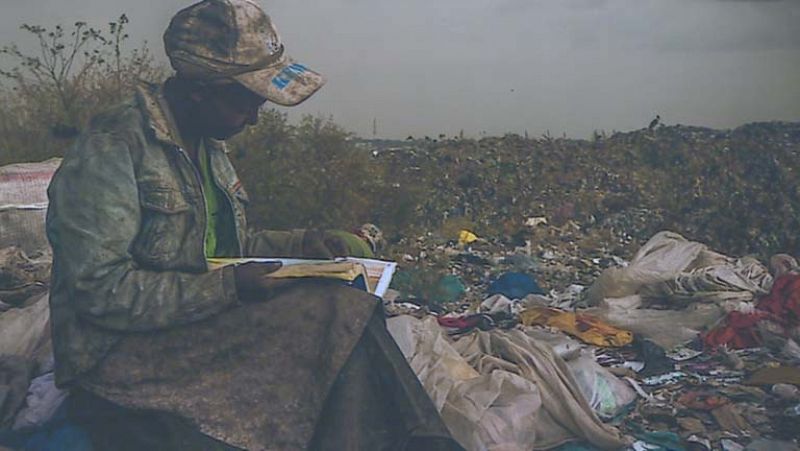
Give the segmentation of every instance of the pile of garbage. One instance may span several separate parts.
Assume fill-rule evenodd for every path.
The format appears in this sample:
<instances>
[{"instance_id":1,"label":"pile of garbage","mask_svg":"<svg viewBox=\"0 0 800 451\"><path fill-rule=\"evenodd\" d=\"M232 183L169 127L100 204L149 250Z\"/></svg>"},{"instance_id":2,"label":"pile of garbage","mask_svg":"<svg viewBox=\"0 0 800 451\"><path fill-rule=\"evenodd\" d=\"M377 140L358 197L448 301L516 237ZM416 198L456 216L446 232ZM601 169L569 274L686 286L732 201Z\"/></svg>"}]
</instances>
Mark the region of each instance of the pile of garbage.
<instances>
[{"instance_id":1,"label":"pile of garbage","mask_svg":"<svg viewBox=\"0 0 800 451\"><path fill-rule=\"evenodd\" d=\"M449 243L420 238L417 249L403 255L406 269L399 272L385 300L391 332L456 438L468 449L588 449L685 450L798 449L800 415L800 267L795 259L783 253L765 264L752 257L732 258L668 230L654 234L630 260L600 252L579 258L561 254L556 247L538 249L531 244L515 248L489 242L464 229ZM548 227L538 219L536 227Z\"/></svg>"},{"instance_id":2,"label":"pile of garbage","mask_svg":"<svg viewBox=\"0 0 800 451\"><path fill-rule=\"evenodd\" d=\"M390 168L382 185L394 187L391 192L383 192L371 209L374 217L364 218L383 227L390 241L406 248L409 237L430 232L447 237L439 231L455 220L463 221L462 227L487 237L494 237L508 244L522 245L525 238L539 244L539 237L528 237L527 224L537 218L546 218L549 227L561 228L568 225L606 247L613 255L630 255L659 230L672 230L735 255L754 254L764 258L778 252L800 253L800 241L794 232L800 225L800 205L796 188L800 183L800 123L769 122L748 124L729 130L676 125L609 134L598 133L591 141L550 136L532 137L513 135L468 139L412 140L392 146L376 141L371 151L378 166ZM586 249L600 249L586 240Z\"/></svg>"}]
</instances>

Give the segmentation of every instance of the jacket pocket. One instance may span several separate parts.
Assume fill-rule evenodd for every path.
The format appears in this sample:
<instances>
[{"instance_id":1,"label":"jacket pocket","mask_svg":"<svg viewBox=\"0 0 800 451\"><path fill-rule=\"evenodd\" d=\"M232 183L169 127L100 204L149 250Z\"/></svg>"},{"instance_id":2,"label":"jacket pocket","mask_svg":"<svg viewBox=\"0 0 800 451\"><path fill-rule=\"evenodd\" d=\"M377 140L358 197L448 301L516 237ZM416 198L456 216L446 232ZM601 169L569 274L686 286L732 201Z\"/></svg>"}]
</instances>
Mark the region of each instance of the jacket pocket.
<instances>
[{"instance_id":1,"label":"jacket pocket","mask_svg":"<svg viewBox=\"0 0 800 451\"><path fill-rule=\"evenodd\" d=\"M189 210L190 206L180 191L171 187L157 186L152 185L140 187L140 201L141 205L144 209L151 210L166 214L174 214L184 212Z\"/></svg>"},{"instance_id":2,"label":"jacket pocket","mask_svg":"<svg viewBox=\"0 0 800 451\"><path fill-rule=\"evenodd\" d=\"M140 231L133 245L134 258L143 265L166 269L179 260L182 244L185 240L190 224L193 220L191 206L180 191L171 187L159 185L145 185L140 187L141 223Z\"/></svg>"}]
</instances>

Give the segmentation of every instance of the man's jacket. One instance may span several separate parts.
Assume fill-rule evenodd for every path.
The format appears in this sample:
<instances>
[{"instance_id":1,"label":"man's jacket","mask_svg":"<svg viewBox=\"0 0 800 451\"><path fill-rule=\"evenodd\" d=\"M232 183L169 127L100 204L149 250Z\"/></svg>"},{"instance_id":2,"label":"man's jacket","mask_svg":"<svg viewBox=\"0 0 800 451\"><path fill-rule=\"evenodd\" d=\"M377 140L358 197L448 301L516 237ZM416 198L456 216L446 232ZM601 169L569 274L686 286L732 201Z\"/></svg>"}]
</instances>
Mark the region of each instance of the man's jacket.
<instances>
[{"instance_id":1,"label":"man's jacket","mask_svg":"<svg viewBox=\"0 0 800 451\"><path fill-rule=\"evenodd\" d=\"M94 119L89 128L66 154L48 189L50 204L47 217L47 231L54 257L50 301L57 383L64 385L95 366L125 334L149 332L201 320L233 306L238 302L232 268L208 271L204 251L206 219L204 196L197 171L186 153L181 149L173 118L158 86L147 85L139 88L134 100ZM205 142L210 161L213 180L225 195L233 216L240 255L302 255L302 231L284 232L263 232L248 238L244 209L247 197L229 160L223 143L210 140Z\"/></svg>"}]
</instances>

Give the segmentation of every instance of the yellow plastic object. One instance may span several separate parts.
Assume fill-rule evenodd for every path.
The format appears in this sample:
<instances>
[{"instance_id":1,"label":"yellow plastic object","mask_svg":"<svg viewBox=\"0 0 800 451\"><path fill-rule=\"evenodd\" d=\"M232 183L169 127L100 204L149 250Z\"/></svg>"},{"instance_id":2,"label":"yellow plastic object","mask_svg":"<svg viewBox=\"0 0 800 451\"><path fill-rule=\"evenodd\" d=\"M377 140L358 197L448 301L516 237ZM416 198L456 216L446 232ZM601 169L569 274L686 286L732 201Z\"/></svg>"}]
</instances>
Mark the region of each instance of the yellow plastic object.
<instances>
[{"instance_id":1,"label":"yellow plastic object","mask_svg":"<svg viewBox=\"0 0 800 451\"><path fill-rule=\"evenodd\" d=\"M558 329L587 343L604 347L623 347L633 342L633 334L629 331L617 328L589 315L564 311L547 307L536 307L521 312L520 317L521 322L527 326L536 325L552 327Z\"/></svg>"},{"instance_id":2,"label":"yellow plastic object","mask_svg":"<svg viewBox=\"0 0 800 451\"><path fill-rule=\"evenodd\" d=\"M478 240L478 236L471 232L467 230L460 230L458 238L459 245L465 245L469 244Z\"/></svg>"}]
</instances>

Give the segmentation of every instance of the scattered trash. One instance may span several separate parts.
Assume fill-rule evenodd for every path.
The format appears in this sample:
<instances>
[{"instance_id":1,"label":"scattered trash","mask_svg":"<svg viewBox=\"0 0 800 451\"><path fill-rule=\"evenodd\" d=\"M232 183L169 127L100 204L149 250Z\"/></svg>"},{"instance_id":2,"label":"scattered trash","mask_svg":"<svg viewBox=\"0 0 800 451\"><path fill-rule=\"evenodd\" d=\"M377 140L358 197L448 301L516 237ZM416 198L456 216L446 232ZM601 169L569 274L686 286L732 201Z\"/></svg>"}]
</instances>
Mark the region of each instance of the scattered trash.
<instances>
[{"instance_id":1,"label":"scattered trash","mask_svg":"<svg viewBox=\"0 0 800 451\"><path fill-rule=\"evenodd\" d=\"M755 431L752 427L743 417L735 405L731 404L726 404L711 411L712 415L722 429L727 432L742 436L751 436Z\"/></svg>"},{"instance_id":2,"label":"scattered trash","mask_svg":"<svg viewBox=\"0 0 800 451\"><path fill-rule=\"evenodd\" d=\"M674 363L667 356L663 348L649 340L645 339L637 339L632 342L639 357L644 362L644 366L640 373L644 377L671 372L674 368Z\"/></svg>"},{"instance_id":3,"label":"scattered trash","mask_svg":"<svg viewBox=\"0 0 800 451\"><path fill-rule=\"evenodd\" d=\"M467 230L461 230L458 235L458 241L459 245L464 246L472 243L478 240L478 236L471 232Z\"/></svg>"},{"instance_id":4,"label":"scattered trash","mask_svg":"<svg viewBox=\"0 0 800 451\"><path fill-rule=\"evenodd\" d=\"M525 325L539 325L553 327L578 338L585 342L599 346L618 347L625 346L633 342L633 336L630 332L613 327L589 315L562 311L551 308L542 307L527 309L520 314L520 320Z\"/></svg>"},{"instance_id":5,"label":"scattered trash","mask_svg":"<svg viewBox=\"0 0 800 451\"><path fill-rule=\"evenodd\" d=\"M753 373L746 383L749 385L763 385L786 384L800 385L800 367L776 366L778 367L767 367L759 369Z\"/></svg>"},{"instance_id":6,"label":"scattered trash","mask_svg":"<svg viewBox=\"0 0 800 451\"><path fill-rule=\"evenodd\" d=\"M711 451L712 449L711 441L709 439L700 437L696 435L692 435L686 439L689 449L697 451Z\"/></svg>"},{"instance_id":7,"label":"scattered trash","mask_svg":"<svg viewBox=\"0 0 800 451\"><path fill-rule=\"evenodd\" d=\"M541 225L547 225L548 223L547 218L543 217L530 217L525 221L525 225L529 227L535 227Z\"/></svg>"},{"instance_id":8,"label":"scattered trash","mask_svg":"<svg viewBox=\"0 0 800 451\"><path fill-rule=\"evenodd\" d=\"M533 277L528 274L516 272L509 272L503 274L491 283L487 290L487 295L501 294L510 299L522 299L531 294L537 294L541 295L545 294Z\"/></svg>"},{"instance_id":9,"label":"scattered trash","mask_svg":"<svg viewBox=\"0 0 800 451\"><path fill-rule=\"evenodd\" d=\"M787 408L785 412L785 415L790 417L794 417L795 418L800 417L800 404L797 404L797 405Z\"/></svg>"},{"instance_id":10,"label":"scattered trash","mask_svg":"<svg viewBox=\"0 0 800 451\"><path fill-rule=\"evenodd\" d=\"M641 440L634 444L634 449L641 450L676 451L682 451L686 449L682 446L681 438L676 433L663 431L659 431L655 432L647 432L638 434L635 436ZM639 448L637 448L637 443L639 444Z\"/></svg>"},{"instance_id":11,"label":"scattered trash","mask_svg":"<svg viewBox=\"0 0 800 451\"><path fill-rule=\"evenodd\" d=\"M501 312L509 314L518 314L522 308L519 301L513 301L501 294L496 294L489 297L482 302L479 309L483 312L494 313L499 313Z\"/></svg>"},{"instance_id":12,"label":"scattered trash","mask_svg":"<svg viewBox=\"0 0 800 451\"><path fill-rule=\"evenodd\" d=\"M657 254L671 249L674 256L693 246L696 254L687 266L668 276L649 274L660 280L623 297L603 297L595 307L584 308L593 302L584 287L592 286L604 268L626 268L626 259L610 254L583 257L565 253L560 246L536 247L536 240L526 240L510 253L488 241L466 250L445 247L442 253L452 274L458 274L470 289L461 300L443 306L439 321L443 334L454 338L457 350L481 336L520 331L564 360L587 404L601 419L618 425L623 433L640 439L628 446L644 449L667 449L671 446L683 446L689 450L718 450L723 439L732 440L726 446L748 443L754 437L796 438L797 432L791 423L800 417L792 384L764 380L758 385L742 385L758 372L799 365L792 355L800 356L800 345L781 328L764 330L765 321L758 324L759 347L739 350L719 346L713 350L702 346L701 334L734 313L745 315L755 314L770 291L763 267L750 259L725 257L702 245L665 233L666 240L646 252L649 268L667 265ZM490 290L491 284L509 272L530 276L542 290L515 300ZM642 439L644 431L676 432L682 441L667 446ZM532 227L531 233L568 233L574 229L568 220L563 226ZM615 333L599 333L608 327L637 339L612 346ZM641 269L642 259L633 258L627 268ZM702 287L712 287L713 295L702 294ZM425 251L429 260L435 252L431 246ZM689 296L689 288L701 290ZM500 363L492 357L483 362ZM733 284L721 290L723 282ZM742 289L746 280L750 291Z\"/></svg>"},{"instance_id":13,"label":"scattered trash","mask_svg":"<svg viewBox=\"0 0 800 451\"><path fill-rule=\"evenodd\" d=\"M734 441L729 439L722 439L720 443L721 449L724 451L744 451L745 447Z\"/></svg>"},{"instance_id":14,"label":"scattered trash","mask_svg":"<svg viewBox=\"0 0 800 451\"><path fill-rule=\"evenodd\" d=\"M679 346L666 353L665 355L674 361L678 362L682 362L693 359L698 356L702 355L702 351L696 350L681 346Z\"/></svg>"},{"instance_id":15,"label":"scattered trash","mask_svg":"<svg viewBox=\"0 0 800 451\"><path fill-rule=\"evenodd\" d=\"M677 402L687 408L695 410L710 411L714 410L729 403L728 399L718 395L713 392L689 391L682 395Z\"/></svg>"},{"instance_id":16,"label":"scattered trash","mask_svg":"<svg viewBox=\"0 0 800 451\"><path fill-rule=\"evenodd\" d=\"M416 270L404 270L396 273L392 281L391 287L401 293L398 299L403 299L409 298L421 301L431 306L438 306L444 303L454 302L462 298L466 291L466 287L460 277L450 274L441 275L435 272Z\"/></svg>"},{"instance_id":17,"label":"scattered trash","mask_svg":"<svg viewBox=\"0 0 800 451\"><path fill-rule=\"evenodd\" d=\"M746 451L798 451L798 444L779 440L760 438L748 444L745 448Z\"/></svg>"},{"instance_id":18,"label":"scattered trash","mask_svg":"<svg viewBox=\"0 0 800 451\"><path fill-rule=\"evenodd\" d=\"M580 357L567 361L567 365L570 369L580 388L593 410L603 419L612 419L618 415L632 402L636 399L636 393L621 380L613 375L606 369L599 365L590 354L584 352Z\"/></svg>"},{"instance_id":19,"label":"scattered trash","mask_svg":"<svg viewBox=\"0 0 800 451\"><path fill-rule=\"evenodd\" d=\"M650 377L643 379L642 383L647 386L655 386L674 383L683 378L686 377L686 374L682 372L671 372L669 373Z\"/></svg>"}]
</instances>

